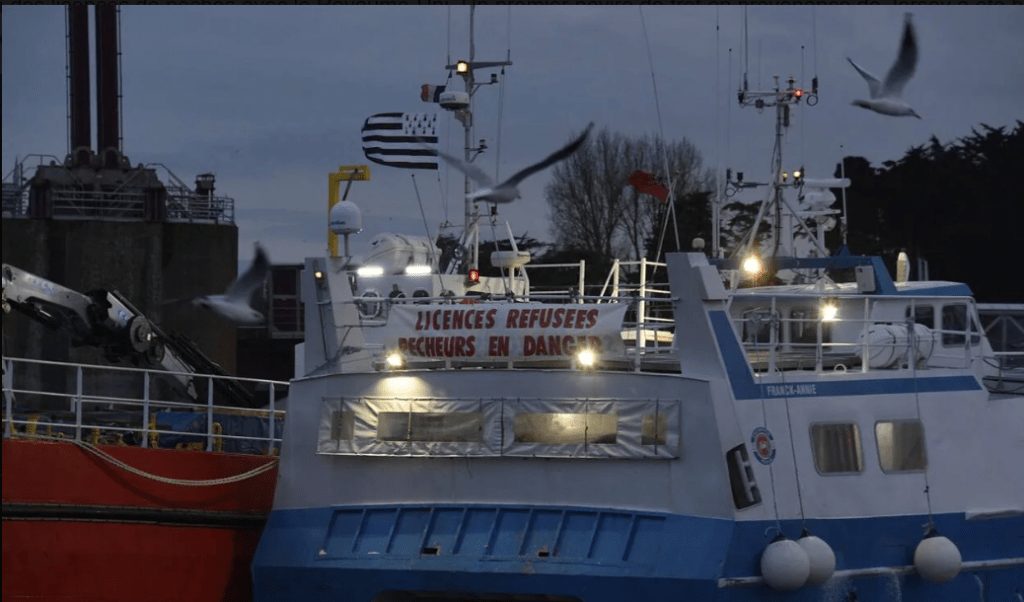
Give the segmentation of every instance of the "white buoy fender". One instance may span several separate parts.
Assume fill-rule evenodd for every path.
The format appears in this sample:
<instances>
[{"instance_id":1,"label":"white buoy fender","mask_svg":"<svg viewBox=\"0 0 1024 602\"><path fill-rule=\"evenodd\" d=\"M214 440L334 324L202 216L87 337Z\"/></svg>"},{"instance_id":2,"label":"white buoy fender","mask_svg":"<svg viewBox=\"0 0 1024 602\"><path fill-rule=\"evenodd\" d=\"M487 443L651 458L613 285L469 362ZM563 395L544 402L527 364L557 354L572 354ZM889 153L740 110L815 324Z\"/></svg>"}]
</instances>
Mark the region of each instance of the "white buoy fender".
<instances>
[{"instance_id":1,"label":"white buoy fender","mask_svg":"<svg viewBox=\"0 0 1024 602\"><path fill-rule=\"evenodd\" d=\"M951 540L934 532L930 531L918 545L914 554L914 566L920 576L925 579L937 583L943 583L956 577L960 571L962 564L962 558L958 548Z\"/></svg>"},{"instance_id":2,"label":"white buoy fender","mask_svg":"<svg viewBox=\"0 0 1024 602\"><path fill-rule=\"evenodd\" d=\"M808 555L798 543L783 536L779 536L766 548L761 558L761 572L767 584L775 590L787 592L797 590L807 582L811 570Z\"/></svg>"},{"instance_id":3,"label":"white buoy fender","mask_svg":"<svg viewBox=\"0 0 1024 602\"><path fill-rule=\"evenodd\" d=\"M834 552L827 542L805 530L797 542L807 555L809 560L810 572L807 581L807 585L819 585L828 581L834 572L836 561Z\"/></svg>"}]
</instances>

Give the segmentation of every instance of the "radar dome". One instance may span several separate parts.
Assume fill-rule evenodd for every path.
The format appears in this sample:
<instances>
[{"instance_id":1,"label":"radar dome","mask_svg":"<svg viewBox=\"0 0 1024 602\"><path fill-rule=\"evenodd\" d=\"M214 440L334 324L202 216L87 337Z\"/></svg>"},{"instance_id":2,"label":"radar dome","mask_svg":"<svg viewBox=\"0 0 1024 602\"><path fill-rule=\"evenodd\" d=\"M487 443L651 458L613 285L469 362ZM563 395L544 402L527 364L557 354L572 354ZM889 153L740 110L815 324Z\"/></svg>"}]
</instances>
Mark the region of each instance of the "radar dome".
<instances>
[{"instance_id":1,"label":"radar dome","mask_svg":"<svg viewBox=\"0 0 1024 602\"><path fill-rule=\"evenodd\" d=\"M331 232L337 235L355 234L361 232L363 228L361 212L357 205L350 201L340 201L330 210L329 219L329 228Z\"/></svg>"}]
</instances>

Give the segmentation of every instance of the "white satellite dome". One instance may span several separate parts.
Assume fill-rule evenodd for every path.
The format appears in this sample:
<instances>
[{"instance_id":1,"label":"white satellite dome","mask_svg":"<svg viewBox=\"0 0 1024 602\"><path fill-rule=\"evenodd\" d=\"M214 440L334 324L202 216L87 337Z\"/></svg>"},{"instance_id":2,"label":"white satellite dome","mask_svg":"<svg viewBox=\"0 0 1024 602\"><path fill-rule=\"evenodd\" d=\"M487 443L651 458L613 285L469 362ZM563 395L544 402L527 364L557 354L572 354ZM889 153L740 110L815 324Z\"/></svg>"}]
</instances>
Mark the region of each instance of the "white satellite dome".
<instances>
[{"instance_id":1,"label":"white satellite dome","mask_svg":"<svg viewBox=\"0 0 1024 602\"><path fill-rule=\"evenodd\" d=\"M336 235L340 235L355 234L361 232L363 228L361 211L357 205L350 201L340 201L331 208L329 215L329 230Z\"/></svg>"}]
</instances>

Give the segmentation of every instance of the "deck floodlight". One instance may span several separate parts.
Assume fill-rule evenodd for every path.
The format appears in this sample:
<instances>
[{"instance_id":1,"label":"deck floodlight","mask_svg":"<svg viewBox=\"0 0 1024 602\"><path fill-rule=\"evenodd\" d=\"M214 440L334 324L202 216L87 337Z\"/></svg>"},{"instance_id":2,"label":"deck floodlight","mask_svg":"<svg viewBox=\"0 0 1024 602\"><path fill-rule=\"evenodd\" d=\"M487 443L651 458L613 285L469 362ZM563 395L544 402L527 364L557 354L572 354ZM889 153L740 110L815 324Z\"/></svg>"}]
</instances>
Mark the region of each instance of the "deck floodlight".
<instances>
[{"instance_id":1,"label":"deck floodlight","mask_svg":"<svg viewBox=\"0 0 1024 602\"><path fill-rule=\"evenodd\" d=\"M357 275L361 277L368 278L379 277L383 275L383 267L379 266L365 266L358 268Z\"/></svg>"},{"instance_id":2,"label":"deck floodlight","mask_svg":"<svg viewBox=\"0 0 1024 602\"><path fill-rule=\"evenodd\" d=\"M761 273L763 268L762 263L758 256L755 254L750 254L743 262L742 266L744 271L750 276L755 276Z\"/></svg>"},{"instance_id":3,"label":"deck floodlight","mask_svg":"<svg viewBox=\"0 0 1024 602\"><path fill-rule=\"evenodd\" d=\"M834 321L837 317L839 308L834 300L824 300L821 310L822 322L829 322Z\"/></svg>"},{"instance_id":4,"label":"deck floodlight","mask_svg":"<svg viewBox=\"0 0 1024 602\"><path fill-rule=\"evenodd\" d=\"M589 369L594 367L597 359L596 354L591 349L583 348L576 354L576 359L578 366L584 369Z\"/></svg>"},{"instance_id":5,"label":"deck floodlight","mask_svg":"<svg viewBox=\"0 0 1024 602\"><path fill-rule=\"evenodd\" d=\"M431 265L408 265L405 269L405 275L429 275L431 272Z\"/></svg>"},{"instance_id":6,"label":"deck floodlight","mask_svg":"<svg viewBox=\"0 0 1024 602\"><path fill-rule=\"evenodd\" d=\"M396 351L392 351L386 355L386 362L388 367L394 369L399 369L405 366L405 358L400 352Z\"/></svg>"},{"instance_id":7,"label":"deck floodlight","mask_svg":"<svg viewBox=\"0 0 1024 602\"><path fill-rule=\"evenodd\" d=\"M469 62L461 60L456 63L456 72L461 75L466 75L469 71Z\"/></svg>"}]
</instances>

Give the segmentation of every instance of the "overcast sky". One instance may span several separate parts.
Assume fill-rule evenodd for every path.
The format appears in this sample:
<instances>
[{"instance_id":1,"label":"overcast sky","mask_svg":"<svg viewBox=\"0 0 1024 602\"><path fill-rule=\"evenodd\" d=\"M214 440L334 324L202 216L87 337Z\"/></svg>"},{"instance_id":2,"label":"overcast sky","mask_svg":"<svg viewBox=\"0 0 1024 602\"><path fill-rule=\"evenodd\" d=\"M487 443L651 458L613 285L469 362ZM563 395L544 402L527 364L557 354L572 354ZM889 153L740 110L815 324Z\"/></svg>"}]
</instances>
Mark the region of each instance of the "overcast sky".
<instances>
[{"instance_id":1,"label":"overcast sky","mask_svg":"<svg viewBox=\"0 0 1024 602\"><path fill-rule=\"evenodd\" d=\"M461 155L462 131L450 115L418 99L421 83L444 84L449 47L452 60L468 57L468 7L121 7L124 150L134 163L162 163L188 183L203 171L216 173L218 193L235 198L241 260L260 239L276 264L294 262L326 252L327 174L341 165L368 163L361 151L360 128L369 114L394 111L441 113L441 148ZM902 7L758 7L749 8L749 84L769 88L774 74L821 78L820 104L796 109L787 139L785 168L804 165L809 176L830 177L841 153L864 156L877 165L936 135L942 142L966 135L979 123L1008 127L1024 116L1024 7L914 7L921 62L903 97L924 119L884 117L849 104L866 96L866 84L844 58L849 56L882 79L895 58L902 27ZM503 60L510 49L513 63L505 77L503 119L498 123L499 86L484 86L475 97L476 139L485 138L490 148L476 161L486 170L506 176L561 146L590 121L626 134L659 133L652 78L639 7L503 7L481 6L476 9L476 60ZM737 107L734 93L740 76L742 7L644 7L665 137L690 139L703 154L706 165L745 171L749 180L767 180L774 123L772 112ZM2 168L7 175L18 156L35 153L63 156L67 152L64 7L3 7ZM355 184L351 197L364 210L364 241L381 229L423 235L424 227L410 175L416 176L432 235L443 218L462 224L462 174L443 168L438 172L402 170L372 164L372 182ZM523 199L500 209L516 233L551 241L543 189L550 173L541 173L522 185Z\"/></svg>"}]
</instances>

